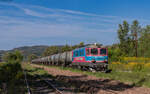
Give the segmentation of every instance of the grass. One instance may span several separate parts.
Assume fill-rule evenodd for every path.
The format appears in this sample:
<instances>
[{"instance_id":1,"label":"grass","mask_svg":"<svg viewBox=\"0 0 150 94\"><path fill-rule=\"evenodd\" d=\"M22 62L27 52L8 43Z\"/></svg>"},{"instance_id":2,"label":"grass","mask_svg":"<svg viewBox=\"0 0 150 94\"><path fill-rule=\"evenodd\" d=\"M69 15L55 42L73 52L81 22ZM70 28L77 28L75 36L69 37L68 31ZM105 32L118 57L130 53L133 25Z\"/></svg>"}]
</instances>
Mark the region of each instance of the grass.
<instances>
[{"instance_id":1,"label":"grass","mask_svg":"<svg viewBox=\"0 0 150 94\"><path fill-rule=\"evenodd\" d=\"M42 94L46 94L45 91L46 88L44 89L45 88L41 89L37 89L43 84L43 79L41 78L52 78L52 76L51 75L46 72L48 71L46 71L41 68L37 68L33 67L28 63L23 63L22 66L25 72L26 72L26 76L28 81L29 87L33 94L34 94L35 91L36 93L37 94L37 93Z\"/></svg>"},{"instance_id":2,"label":"grass","mask_svg":"<svg viewBox=\"0 0 150 94\"><path fill-rule=\"evenodd\" d=\"M88 71L80 71L82 70L67 67L55 66L45 66L47 67L59 69L64 70L68 70L73 72L82 73L82 74L95 76L101 78L105 78L109 79L118 80L125 83L131 84L136 86L140 86L149 87L150 89L150 75L149 71L130 71L132 72L126 71L127 72L123 71L118 71L114 70L113 69L111 73L107 73L97 72L93 73ZM41 65L44 66L46 65Z\"/></svg>"},{"instance_id":3,"label":"grass","mask_svg":"<svg viewBox=\"0 0 150 94\"><path fill-rule=\"evenodd\" d=\"M47 71L44 70L40 68L36 68L31 66L28 64L23 64L22 66L25 71L27 71L28 74L32 76L37 75L47 75L48 74Z\"/></svg>"}]
</instances>

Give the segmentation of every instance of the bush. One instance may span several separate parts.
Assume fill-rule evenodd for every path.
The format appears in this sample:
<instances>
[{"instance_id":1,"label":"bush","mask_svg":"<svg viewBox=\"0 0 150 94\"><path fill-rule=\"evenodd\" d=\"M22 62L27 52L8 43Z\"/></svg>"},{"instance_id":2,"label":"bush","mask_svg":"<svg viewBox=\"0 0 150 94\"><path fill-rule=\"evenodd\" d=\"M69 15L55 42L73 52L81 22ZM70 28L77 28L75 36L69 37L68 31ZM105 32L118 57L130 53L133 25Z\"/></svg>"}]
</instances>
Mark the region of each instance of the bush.
<instances>
[{"instance_id":1,"label":"bush","mask_svg":"<svg viewBox=\"0 0 150 94\"><path fill-rule=\"evenodd\" d=\"M4 63L4 64L0 66L0 89L2 89L3 91L4 87L3 89L3 84L6 84L6 87L8 94L12 94L12 92L15 92L17 85L16 87L16 83L18 83L19 82L22 77L23 79L23 74L21 66L19 62L6 62L8 63Z\"/></svg>"},{"instance_id":2,"label":"bush","mask_svg":"<svg viewBox=\"0 0 150 94\"><path fill-rule=\"evenodd\" d=\"M17 79L15 78L16 76L16 74L17 76L20 71L22 72L22 70L21 65L17 62L9 62L4 64L0 67L0 81L7 82L13 79Z\"/></svg>"},{"instance_id":3,"label":"bush","mask_svg":"<svg viewBox=\"0 0 150 94\"><path fill-rule=\"evenodd\" d=\"M120 53L120 49L116 48L117 49L109 48L108 47L108 52L109 62L113 62L114 61L115 62L120 61L120 55L121 57Z\"/></svg>"},{"instance_id":4,"label":"bush","mask_svg":"<svg viewBox=\"0 0 150 94\"><path fill-rule=\"evenodd\" d=\"M16 92L15 92L17 85L16 87L16 83L18 83L23 76L22 69L20 62L22 61L23 57L19 51L15 51L14 53L9 53L5 54L3 58L6 62L5 63L1 63L0 66L0 91L1 89L0 93L2 92L3 94L2 90L5 88L3 88L4 84L6 85L7 93L10 94L16 94Z\"/></svg>"},{"instance_id":5,"label":"bush","mask_svg":"<svg viewBox=\"0 0 150 94\"><path fill-rule=\"evenodd\" d=\"M23 55L21 54L22 53L16 50L15 52L11 52L4 54L3 59L3 61L8 62L14 61L15 63L15 61L20 62L23 60Z\"/></svg>"}]
</instances>

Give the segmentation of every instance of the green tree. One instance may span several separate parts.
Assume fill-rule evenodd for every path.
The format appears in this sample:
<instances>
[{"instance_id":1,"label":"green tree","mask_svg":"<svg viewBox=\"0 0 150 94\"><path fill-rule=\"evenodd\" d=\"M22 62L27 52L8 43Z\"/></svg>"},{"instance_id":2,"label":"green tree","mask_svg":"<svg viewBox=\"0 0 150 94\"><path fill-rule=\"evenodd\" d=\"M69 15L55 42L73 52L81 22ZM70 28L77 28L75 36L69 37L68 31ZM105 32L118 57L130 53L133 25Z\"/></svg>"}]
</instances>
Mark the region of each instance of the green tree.
<instances>
[{"instance_id":1,"label":"green tree","mask_svg":"<svg viewBox=\"0 0 150 94\"><path fill-rule=\"evenodd\" d=\"M51 55L56 54L59 52L60 52L58 47L56 46L52 46L48 47L43 53L43 56L47 56Z\"/></svg>"},{"instance_id":2,"label":"green tree","mask_svg":"<svg viewBox=\"0 0 150 94\"><path fill-rule=\"evenodd\" d=\"M83 47L84 46L84 42L80 42L79 45L79 47Z\"/></svg>"},{"instance_id":3,"label":"green tree","mask_svg":"<svg viewBox=\"0 0 150 94\"><path fill-rule=\"evenodd\" d=\"M71 51L72 50L72 46L71 48L70 46L66 44L66 45L61 48L61 52Z\"/></svg>"},{"instance_id":4,"label":"green tree","mask_svg":"<svg viewBox=\"0 0 150 94\"><path fill-rule=\"evenodd\" d=\"M23 56L21 52L17 50L16 50L14 54L14 56L15 54L17 58L16 61L21 62L23 60Z\"/></svg>"},{"instance_id":5,"label":"green tree","mask_svg":"<svg viewBox=\"0 0 150 94\"><path fill-rule=\"evenodd\" d=\"M146 27L142 29L141 35L139 39L139 48L138 46L139 50L138 48L139 52L139 56L150 57L150 41L149 43L150 39L150 25L146 26Z\"/></svg>"},{"instance_id":6,"label":"green tree","mask_svg":"<svg viewBox=\"0 0 150 94\"><path fill-rule=\"evenodd\" d=\"M120 57L121 53L120 55L121 52L119 48L111 48L113 47L109 48L108 49L109 62L116 61L114 62L119 61Z\"/></svg>"},{"instance_id":7,"label":"green tree","mask_svg":"<svg viewBox=\"0 0 150 94\"><path fill-rule=\"evenodd\" d=\"M131 26L131 38L132 42L131 47L132 45L132 50L133 56L136 56L137 58L138 54L138 37L141 31L141 26L140 26L138 21L136 20L134 20Z\"/></svg>"},{"instance_id":8,"label":"green tree","mask_svg":"<svg viewBox=\"0 0 150 94\"><path fill-rule=\"evenodd\" d=\"M72 46L72 50L80 47L84 47L84 42L80 42L79 44Z\"/></svg>"},{"instance_id":9,"label":"green tree","mask_svg":"<svg viewBox=\"0 0 150 94\"><path fill-rule=\"evenodd\" d=\"M32 54L28 56L28 61L30 62L34 59L38 58L38 56L34 54Z\"/></svg>"},{"instance_id":10,"label":"green tree","mask_svg":"<svg viewBox=\"0 0 150 94\"><path fill-rule=\"evenodd\" d=\"M123 24L119 24L118 35L119 40L120 42L119 47L121 51L121 55L125 56L129 54L130 48L130 42L131 38L130 40L129 29L129 25L127 21L123 21Z\"/></svg>"},{"instance_id":11,"label":"green tree","mask_svg":"<svg viewBox=\"0 0 150 94\"><path fill-rule=\"evenodd\" d=\"M7 62L11 61L15 61L20 62L23 60L23 56L20 51L16 50L15 52L11 52L4 54L2 58L3 58L3 61Z\"/></svg>"}]
</instances>

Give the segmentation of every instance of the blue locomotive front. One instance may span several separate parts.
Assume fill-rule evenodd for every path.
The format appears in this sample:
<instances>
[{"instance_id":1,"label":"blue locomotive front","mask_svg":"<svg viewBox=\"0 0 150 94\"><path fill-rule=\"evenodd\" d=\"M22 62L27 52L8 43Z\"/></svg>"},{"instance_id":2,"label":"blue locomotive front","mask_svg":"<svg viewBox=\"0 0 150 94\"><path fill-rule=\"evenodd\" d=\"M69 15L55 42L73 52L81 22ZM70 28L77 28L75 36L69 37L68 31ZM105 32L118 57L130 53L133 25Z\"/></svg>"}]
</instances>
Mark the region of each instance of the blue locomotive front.
<instances>
[{"instance_id":1,"label":"blue locomotive front","mask_svg":"<svg viewBox=\"0 0 150 94\"><path fill-rule=\"evenodd\" d=\"M72 65L75 65L80 66L86 68L94 69L95 70L99 70L97 71L101 70L105 70L103 71L107 70L108 64L108 52L107 48L101 47L97 47L97 46L95 47L85 47L76 49L72 51Z\"/></svg>"}]
</instances>

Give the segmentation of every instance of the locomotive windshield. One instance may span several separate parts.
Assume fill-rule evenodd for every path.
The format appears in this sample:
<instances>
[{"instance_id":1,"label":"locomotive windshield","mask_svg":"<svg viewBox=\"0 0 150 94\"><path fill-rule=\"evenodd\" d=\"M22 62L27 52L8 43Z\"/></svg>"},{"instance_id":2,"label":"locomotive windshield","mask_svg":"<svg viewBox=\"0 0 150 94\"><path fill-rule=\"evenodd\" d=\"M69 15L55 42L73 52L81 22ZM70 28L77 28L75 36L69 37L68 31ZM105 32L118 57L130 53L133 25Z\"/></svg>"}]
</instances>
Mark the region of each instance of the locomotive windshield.
<instances>
[{"instance_id":1,"label":"locomotive windshield","mask_svg":"<svg viewBox=\"0 0 150 94\"><path fill-rule=\"evenodd\" d=\"M100 50L100 54L102 55L106 55L107 53L106 54L106 50L107 49L103 48L101 49Z\"/></svg>"},{"instance_id":2,"label":"locomotive windshield","mask_svg":"<svg viewBox=\"0 0 150 94\"><path fill-rule=\"evenodd\" d=\"M91 55L98 55L98 49L96 48L92 48L91 51Z\"/></svg>"}]
</instances>

